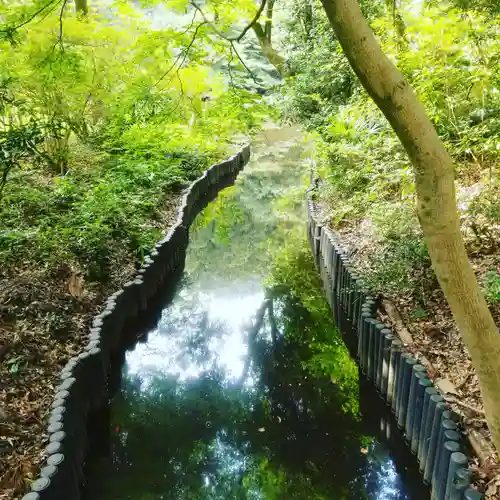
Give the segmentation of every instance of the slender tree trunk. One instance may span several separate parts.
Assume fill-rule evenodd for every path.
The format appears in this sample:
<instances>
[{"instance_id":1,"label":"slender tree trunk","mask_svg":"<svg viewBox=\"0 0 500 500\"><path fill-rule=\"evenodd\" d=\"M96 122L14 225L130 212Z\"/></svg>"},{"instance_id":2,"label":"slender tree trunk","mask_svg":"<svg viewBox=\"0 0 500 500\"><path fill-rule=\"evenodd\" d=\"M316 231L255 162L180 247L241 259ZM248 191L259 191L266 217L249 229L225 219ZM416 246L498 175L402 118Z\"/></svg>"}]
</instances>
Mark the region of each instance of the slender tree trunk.
<instances>
[{"instance_id":1,"label":"slender tree trunk","mask_svg":"<svg viewBox=\"0 0 500 500\"><path fill-rule=\"evenodd\" d=\"M265 35L269 42L271 41L272 27L272 21L274 5L276 0L268 0L267 3L266 16L267 18L265 22Z\"/></svg>"},{"instance_id":2,"label":"slender tree trunk","mask_svg":"<svg viewBox=\"0 0 500 500\"><path fill-rule=\"evenodd\" d=\"M470 354L479 379L487 420L496 448L500 451L500 401L499 392L500 370L500 336L480 289L469 261L461 234L455 196L453 160L440 140L421 103L402 75L384 54L362 14L357 0L321 0L329 20L350 63L362 84L389 121L405 148L414 166L416 179L418 214L433 267Z\"/></svg>"},{"instance_id":3,"label":"slender tree trunk","mask_svg":"<svg viewBox=\"0 0 500 500\"><path fill-rule=\"evenodd\" d=\"M87 0L75 0L76 13L85 16L88 14L88 7Z\"/></svg>"},{"instance_id":4,"label":"slender tree trunk","mask_svg":"<svg viewBox=\"0 0 500 500\"><path fill-rule=\"evenodd\" d=\"M254 326L248 331L247 341L248 351L245 361L244 367L241 376L237 383L237 386L242 386L248 376L248 371L249 371L252 359L252 350L255 345L257 338L257 336L264 323L265 313L268 308L269 302L272 302L272 299L265 299L264 301L256 313L256 318Z\"/></svg>"},{"instance_id":5,"label":"slender tree trunk","mask_svg":"<svg viewBox=\"0 0 500 500\"><path fill-rule=\"evenodd\" d=\"M284 75L284 65L285 59L276 51L272 45L269 31L269 39L266 35L265 31L262 27L260 23L257 22L252 25L252 27L258 39L260 45L265 56L272 65L276 68L280 75Z\"/></svg>"},{"instance_id":6,"label":"slender tree trunk","mask_svg":"<svg viewBox=\"0 0 500 500\"><path fill-rule=\"evenodd\" d=\"M277 342L278 334L278 329L276 319L274 313L274 299L270 297L268 309L269 314L269 318L271 329L271 339L272 337L273 346L275 346Z\"/></svg>"}]
</instances>

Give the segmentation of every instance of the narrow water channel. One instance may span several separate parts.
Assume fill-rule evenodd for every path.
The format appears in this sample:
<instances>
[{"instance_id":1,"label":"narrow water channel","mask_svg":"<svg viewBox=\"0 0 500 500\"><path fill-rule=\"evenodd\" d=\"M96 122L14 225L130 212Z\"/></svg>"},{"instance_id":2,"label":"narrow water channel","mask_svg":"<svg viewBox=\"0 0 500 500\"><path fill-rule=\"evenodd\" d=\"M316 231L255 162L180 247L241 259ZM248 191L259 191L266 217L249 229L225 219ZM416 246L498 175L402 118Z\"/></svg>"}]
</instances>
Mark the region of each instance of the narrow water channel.
<instances>
[{"instance_id":1,"label":"narrow water channel","mask_svg":"<svg viewBox=\"0 0 500 500\"><path fill-rule=\"evenodd\" d=\"M198 216L192 227L184 272L172 300L164 304L157 323L126 353L121 372L121 385L111 404L109 454L91 469L87 496L93 500L230 500L329 499L424 500L428 496L385 406L358 375L358 369L331 323L331 318L306 241L304 190L308 174L307 145L298 131L291 128L270 128L253 143L252 159L233 187L227 189Z\"/></svg>"}]
</instances>

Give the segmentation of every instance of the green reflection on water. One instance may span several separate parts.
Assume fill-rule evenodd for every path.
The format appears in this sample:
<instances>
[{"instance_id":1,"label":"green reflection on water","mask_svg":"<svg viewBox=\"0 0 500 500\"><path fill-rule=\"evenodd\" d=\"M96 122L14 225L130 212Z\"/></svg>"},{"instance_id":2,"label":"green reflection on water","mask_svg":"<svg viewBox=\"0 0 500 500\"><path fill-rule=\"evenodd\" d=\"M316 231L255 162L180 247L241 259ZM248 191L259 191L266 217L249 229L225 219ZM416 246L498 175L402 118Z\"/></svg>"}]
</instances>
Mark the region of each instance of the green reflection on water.
<instances>
[{"instance_id":1,"label":"green reflection on water","mask_svg":"<svg viewBox=\"0 0 500 500\"><path fill-rule=\"evenodd\" d=\"M156 329L149 334L148 340L127 355L121 391L115 398L112 409L111 460L103 461L90 496L109 500L231 500L404 498L396 487L394 495L368 496L367 475L374 457L361 451L373 441L364 434L359 411L358 371L331 322L331 317L305 237L303 197L308 169L302 158L305 147L296 131L271 132L257 143L253 161L236 186L226 191L197 218L192 231L184 281L172 304L165 309ZM387 452L382 454L376 470L388 466ZM389 477L389 493L395 480L392 468L384 477Z\"/></svg>"},{"instance_id":2,"label":"green reflection on water","mask_svg":"<svg viewBox=\"0 0 500 500\"><path fill-rule=\"evenodd\" d=\"M280 248L287 242L291 232L299 230L302 239L305 216L304 196L309 173L307 159L309 145L303 141L296 129L272 129L253 142L251 164L241 173L236 185L223 191L195 220L191 231L189 255L194 257L187 260L187 271L198 280L209 273L225 279L248 277L253 279L265 277L274 257L272 249Z\"/></svg>"}]
</instances>

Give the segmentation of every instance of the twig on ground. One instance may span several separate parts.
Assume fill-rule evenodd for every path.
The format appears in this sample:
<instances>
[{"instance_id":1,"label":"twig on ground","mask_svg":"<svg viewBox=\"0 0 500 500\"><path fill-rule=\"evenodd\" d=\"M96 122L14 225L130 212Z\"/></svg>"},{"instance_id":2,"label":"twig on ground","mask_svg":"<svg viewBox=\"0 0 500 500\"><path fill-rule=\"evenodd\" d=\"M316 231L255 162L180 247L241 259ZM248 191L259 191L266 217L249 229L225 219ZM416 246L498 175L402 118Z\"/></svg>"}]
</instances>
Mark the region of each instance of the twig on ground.
<instances>
[{"instance_id":1,"label":"twig on ground","mask_svg":"<svg viewBox=\"0 0 500 500\"><path fill-rule=\"evenodd\" d=\"M483 410L479 408L473 406L467 403L460 400L454 396L450 395L443 395L444 398L447 402L455 404L461 407L482 418L485 418L485 414Z\"/></svg>"},{"instance_id":2,"label":"twig on ground","mask_svg":"<svg viewBox=\"0 0 500 500\"><path fill-rule=\"evenodd\" d=\"M413 344L414 342L411 334L405 326L400 314L397 308L392 302L387 299L382 299L382 305L385 311L393 324L394 329L401 339L405 344Z\"/></svg>"},{"instance_id":3,"label":"twig on ground","mask_svg":"<svg viewBox=\"0 0 500 500\"><path fill-rule=\"evenodd\" d=\"M469 443L470 443L476 455L479 459L481 465L488 463L491 457L496 457L495 451L493 447L476 429L470 429L467 435Z\"/></svg>"}]
</instances>

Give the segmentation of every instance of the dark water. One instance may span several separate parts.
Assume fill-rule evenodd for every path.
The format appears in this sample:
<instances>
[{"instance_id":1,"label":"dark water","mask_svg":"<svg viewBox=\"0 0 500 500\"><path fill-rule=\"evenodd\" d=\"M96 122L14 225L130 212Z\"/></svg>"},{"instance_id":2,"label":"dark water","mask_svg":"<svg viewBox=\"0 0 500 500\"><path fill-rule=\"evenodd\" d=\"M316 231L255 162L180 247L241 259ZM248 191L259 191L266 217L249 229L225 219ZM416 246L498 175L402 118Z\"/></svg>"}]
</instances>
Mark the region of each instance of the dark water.
<instances>
[{"instance_id":1,"label":"dark water","mask_svg":"<svg viewBox=\"0 0 500 500\"><path fill-rule=\"evenodd\" d=\"M144 338L125 354L120 386L111 405L110 442L109 456L92 466L88 498L109 500L350 499L426 499L426 493L385 406L358 375L357 369L333 326L305 240L304 185L308 174L307 147L296 130L275 128L262 135L253 151L253 158L234 188L229 188L197 218L191 232L185 270L172 301L164 305L159 318Z\"/></svg>"}]
</instances>

